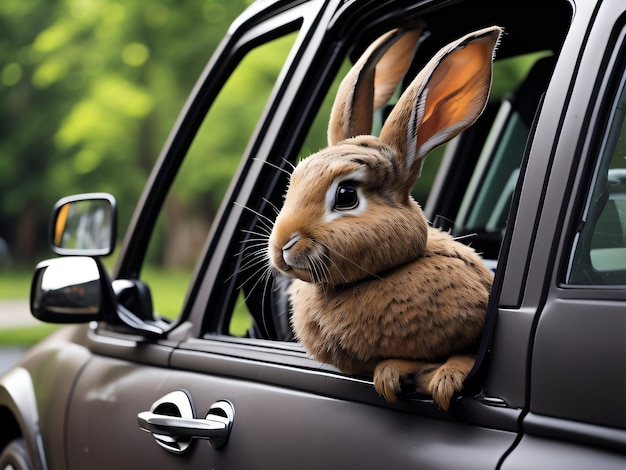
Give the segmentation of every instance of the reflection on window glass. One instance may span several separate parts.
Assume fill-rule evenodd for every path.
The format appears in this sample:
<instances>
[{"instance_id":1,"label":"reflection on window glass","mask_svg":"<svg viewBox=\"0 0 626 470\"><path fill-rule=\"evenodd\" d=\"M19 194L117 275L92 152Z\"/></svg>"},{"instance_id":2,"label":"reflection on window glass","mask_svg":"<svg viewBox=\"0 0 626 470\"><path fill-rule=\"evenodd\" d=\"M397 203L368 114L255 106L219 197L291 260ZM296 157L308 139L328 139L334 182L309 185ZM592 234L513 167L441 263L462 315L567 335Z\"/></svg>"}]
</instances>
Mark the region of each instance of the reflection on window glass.
<instances>
[{"instance_id":1,"label":"reflection on window glass","mask_svg":"<svg viewBox=\"0 0 626 470\"><path fill-rule=\"evenodd\" d=\"M626 284L626 101L626 90L622 84L622 90L615 103L602 147L601 156L596 169L582 229L578 235L568 277L569 284L621 285Z\"/></svg>"},{"instance_id":2,"label":"reflection on window glass","mask_svg":"<svg viewBox=\"0 0 626 470\"><path fill-rule=\"evenodd\" d=\"M192 271L199 258L214 217L256 126L296 35L293 33L257 47L244 57L223 88L201 126L167 197L150 242L146 264L142 270L142 280L151 287L155 311L170 318L178 317L188 288Z\"/></svg>"},{"instance_id":3,"label":"reflection on window glass","mask_svg":"<svg viewBox=\"0 0 626 470\"><path fill-rule=\"evenodd\" d=\"M520 167L533 119L551 75L554 59L546 53L540 52L521 56L494 63L494 83L499 83L499 90L491 99L499 101L499 107L490 133L482 149L477 168L456 221L458 232L476 232L497 233L504 230L512 197L517 181ZM510 71L515 71L514 76L508 78ZM501 80L496 81L499 75ZM507 76L505 80L502 75Z\"/></svg>"}]
</instances>

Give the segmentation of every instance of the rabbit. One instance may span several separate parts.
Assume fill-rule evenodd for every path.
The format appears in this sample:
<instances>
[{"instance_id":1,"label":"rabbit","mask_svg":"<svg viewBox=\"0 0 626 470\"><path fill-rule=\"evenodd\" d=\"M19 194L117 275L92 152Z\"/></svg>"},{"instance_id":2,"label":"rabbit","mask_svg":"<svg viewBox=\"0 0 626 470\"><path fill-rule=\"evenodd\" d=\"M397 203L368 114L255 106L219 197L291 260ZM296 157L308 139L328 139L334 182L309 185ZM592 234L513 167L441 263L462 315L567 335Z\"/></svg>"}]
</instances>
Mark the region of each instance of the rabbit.
<instances>
[{"instance_id":1,"label":"rabbit","mask_svg":"<svg viewBox=\"0 0 626 470\"><path fill-rule=\"evenodd\" d=\"M476 359L472 352L482 331L493 276L474 249L454 240L450 234L430 226L410 191L421 172L422 162L429 151L469 127L484 110L491 88L493 58L503 30L496 26L473 32L441 49L408 86L385 122L378 138L370 135L373 109L387 102L412 60L412 53L424 28L421 24L411 29L394 29L374 42L346 75L339 88L332 110L328 132L328 147L302 160L293 170L283 204L275 220L268 242L269 261L272 269L293 278L288 293L292 311L291 323L297 338L311 356L348 374L372 375L375 390L389 402L395 402L403 382L414 386L417 393L430 395L440 408L447 411L454 394L460 390Z\"/></svg>"}]
</instances>

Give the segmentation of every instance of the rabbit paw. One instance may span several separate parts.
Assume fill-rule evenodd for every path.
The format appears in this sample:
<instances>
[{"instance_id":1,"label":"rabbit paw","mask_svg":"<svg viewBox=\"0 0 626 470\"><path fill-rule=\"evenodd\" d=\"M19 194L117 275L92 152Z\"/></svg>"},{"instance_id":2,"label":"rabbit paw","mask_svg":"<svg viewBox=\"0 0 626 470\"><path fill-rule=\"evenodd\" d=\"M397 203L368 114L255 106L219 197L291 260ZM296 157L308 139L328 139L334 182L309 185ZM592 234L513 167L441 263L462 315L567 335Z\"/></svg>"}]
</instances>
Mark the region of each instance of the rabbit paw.
<instances>
[{"instance_id":1,"label":"rabbit paw","mask_svg":"<svg viewBox=\"0 0 626 470\"><path fill-rule=\"evenodd\" d=\"M428 387L430 395L432 396L434 400L443 410L448 411L453 395L461 389L466 375L460 371L443 365L435 371Z\"/></svg>"},{"instance_id":2,"label":"rabbit paw","mask_svg":"<svg viewBox=\"0 0 626 470\"><path fill-rule=\"evenodd\" d=\"M394 404L397 400L397 395L401 389L401 382L404 381L414 382L410 379L421 372L423 368L429 365L418 361L413 361L398 359L384 360L377 364L375 369L373 378L375 390L389 402Z\"/></svg>"},{"instance_id":3,"label":"rabbit paw","mask_svg":"<svg viewBox=\"0 0 626 470\"><path fill-rule=\"evenodd\" d=\"M464 381L474 365L475 357L471 355L457 355L451 357L444 363L437 364L397 359L384 360L378 363L374 371L374 387L378 393L391 403L395 403L403 381L413 383L417 393L430 395L440 408L447 412L454 394L462 389Z\"/></svg>"},{"instance_id":4,"label":"rabbit paw","mask_svg":"<svg viewBox=\"0 0 626 470\"><path fill-rule=\"evenodd\" d=\"M397 400L397 394L400 390L400 369L394 365L394 361L383 361L376 366L373 377L374 387L377 392L390 403L395 403Z\"/></svg>"},{"instance_id":5,"label":"rabbit paw","mask_svg":"<svg viewBox=\"0 0 626 470\"><path fill-rule=\"evenodd\" d=\"M425 374L421 378L426 386L428 393L432 396L434 400L443 410L448 411L450 403L455 393L461 390L465 379L471 370L475 361L475 357L470 355L460 355L451 357L443 364L434 370Z\"/></svg>"}]
</instances>

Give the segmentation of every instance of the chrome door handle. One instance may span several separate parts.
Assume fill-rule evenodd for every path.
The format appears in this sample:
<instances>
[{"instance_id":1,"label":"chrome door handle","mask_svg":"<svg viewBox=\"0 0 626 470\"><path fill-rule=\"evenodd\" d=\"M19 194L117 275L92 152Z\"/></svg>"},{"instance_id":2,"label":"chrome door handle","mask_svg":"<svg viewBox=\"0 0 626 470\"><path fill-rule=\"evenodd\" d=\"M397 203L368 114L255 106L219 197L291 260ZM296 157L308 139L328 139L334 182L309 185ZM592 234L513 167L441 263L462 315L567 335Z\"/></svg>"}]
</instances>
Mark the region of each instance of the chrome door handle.
<instances>
[{"instance_id":1,"label":"chrome door handle","mask_svg":"<svg viewBox=\"0 0 626 470\"><path fill-rule=\"evenodd\" d=\"M164 435L173 437L206 439L219 438L226 438L228 431L228 427L227 423L215 420L205 419L190 419L161 415L147 411L139 413L137 417L139 426L143 430L155 434Z\"/></svg>"},{"instance_id":2,"label":"chrome door handle","mask_svg":"<svg viewBox=\"0 0 626 470\"><path fill-rule=\"evenodd\" d=\"M212 405L204 419L198 419L194 417L193 408L190 397L186 392L179 390L165 396L153 404L150 411L140 412L137 416L138 424L141 429L152 434L157 444L169 451L178 454L186 451L193 439L206 439L212 447L219 448L225 445L231 431L234 418L234 409L232 404L225 400L218 401Z\"/></svg>"}]
</instances>

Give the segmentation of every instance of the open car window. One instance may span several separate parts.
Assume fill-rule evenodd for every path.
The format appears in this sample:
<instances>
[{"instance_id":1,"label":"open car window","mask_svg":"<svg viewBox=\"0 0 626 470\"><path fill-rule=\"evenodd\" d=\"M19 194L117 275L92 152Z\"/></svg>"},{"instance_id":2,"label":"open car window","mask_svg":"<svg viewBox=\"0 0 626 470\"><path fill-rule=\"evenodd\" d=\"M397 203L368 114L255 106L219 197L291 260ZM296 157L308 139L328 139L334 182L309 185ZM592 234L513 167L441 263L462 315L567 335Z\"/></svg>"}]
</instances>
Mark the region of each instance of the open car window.
<instances>
[{"instance_id":1,"label":"open car window","mask_svg":"<svg viewBox=\"0 0 626 470\"><path fill-rule=\"evenodd\" d=\"M167 318L176 319L180 314L193 274L194 267L201 257L211 226L218 213L219 206L247 148L297 36L297 32L287 32L271 36L245 54L221 90L199 129L168 194L158 218L147 249L147 261L141 273L141 280L151 287L155 312ZM249 325L249 318L244 313L233 318L233 328L237 331L245 331Z\"/></svg>"},{"instance_id":2,"label":"open car window","mask_svg":"<svg viewBox=\"0 0 626 470\"><path fill-rule=\"evenodd\" d=\"M461 187L461 193L456 195L457 202L442 213L434 212L434 216L446 219L435 223L446 229L451 229L456 236L466 238L487 260L496 261L506 226L513 194L517 184L521 164L531 132L532 124L550 79L555 58L549 50L512 57L494 63L494 81L495 93L481 123L467 131L466 135L459 136L443 157L452 161L447 171L440 171L435 182L440 192L445 192L443 185L447 184L459 153L472 152L475 164L461 170L471 176L465 188Z\"/></svg>"},{"instance_id":3,"label":"open car window","mask_svg":"<svg viewBox=\"0 0 626 470\"><path fill-rule=\"evenodd\" d=\"M413 189L414 196L425 208L425 212L431 223L453 233L482 253L489 267L495 269L513 195L519 176L519 170L532 130L533 123L549 83L560 42L548 49L540 44L534 48L520 50L499 60L497 54L494 66L494 81L491 102L477 123L443 148L434 150L427 159L421 178ZM326 129L337 87L358 55L349 48L346 56L340 59L324 98L317 109L305 139L294 153L293 161L274 169L274 178L282 179L273 190L257 198L264 199L265 210L254 209L259 214L251 226L243 228L238 262L233 277L239 277L232 309L225 312L226 318L215 324L218 332L233 336L290 341L294 339L290 324L289 304L286 292L290 280L282 275L276 275L269 270L266 251L267 238L274 218L279 210L289 179L283 174L290 171L292 164L326 146ZM419 46L414 60L428 61L431 52L444 44L430 44L428 35ZM374 134L389 110L383 108L374 118ZM402 82L406 85L419 69L421 64L416 64ZM436 201L429 200L431 193L437 194ZM363 43L354 49L363 50ZM397 93L390 101L392 107ZM460 160L463 166L456 167Z\"/></svg>"}]
</instances>

